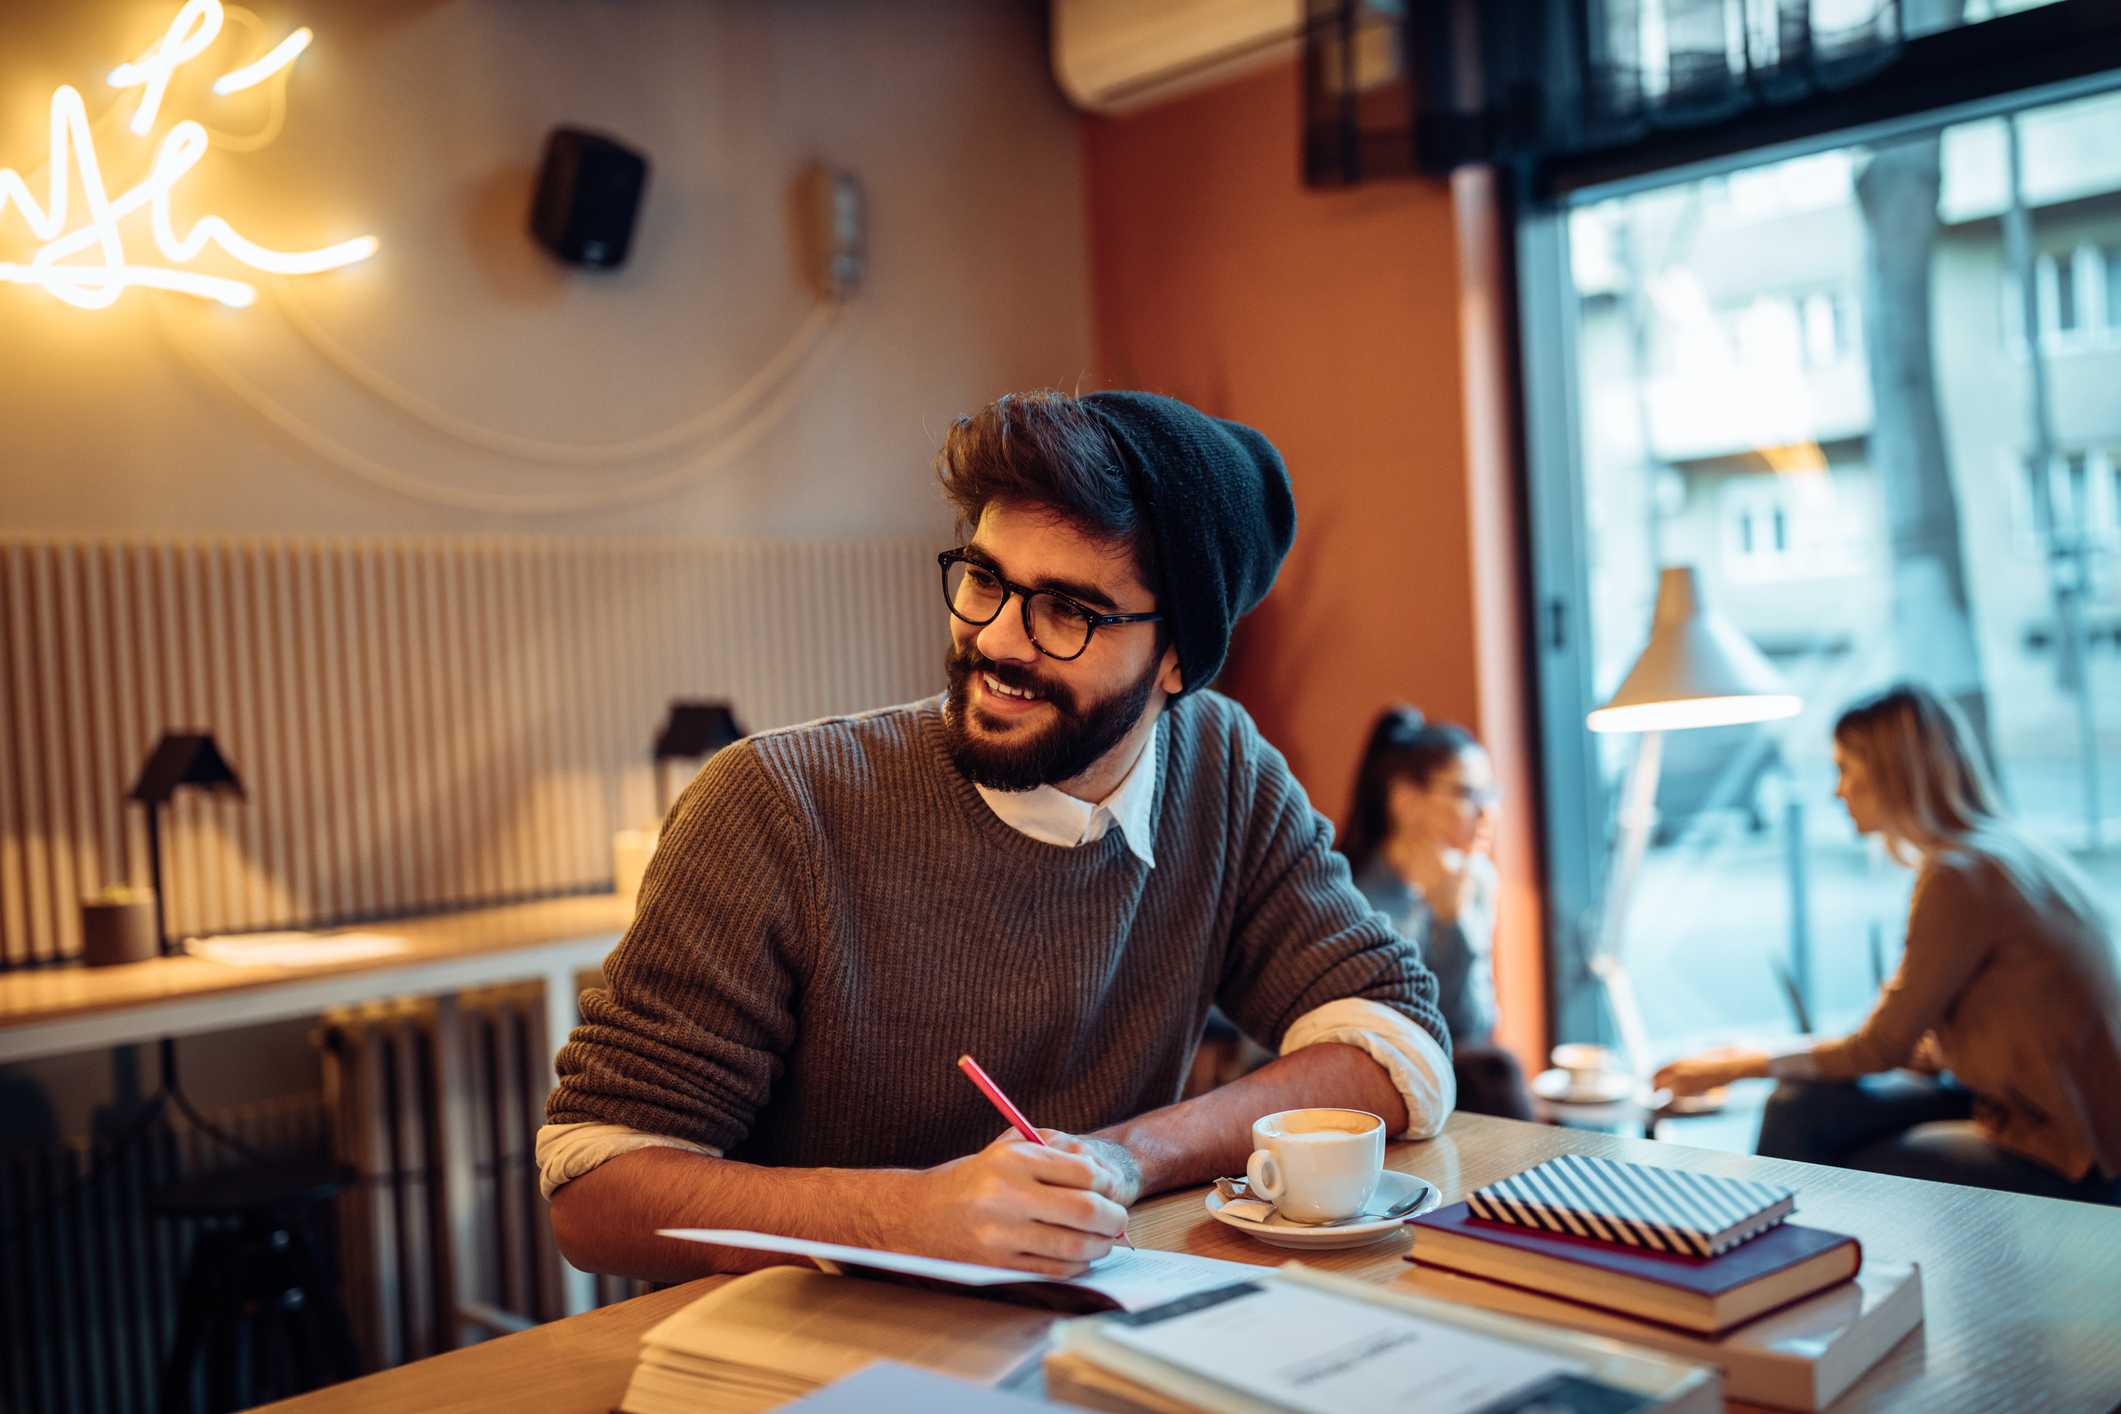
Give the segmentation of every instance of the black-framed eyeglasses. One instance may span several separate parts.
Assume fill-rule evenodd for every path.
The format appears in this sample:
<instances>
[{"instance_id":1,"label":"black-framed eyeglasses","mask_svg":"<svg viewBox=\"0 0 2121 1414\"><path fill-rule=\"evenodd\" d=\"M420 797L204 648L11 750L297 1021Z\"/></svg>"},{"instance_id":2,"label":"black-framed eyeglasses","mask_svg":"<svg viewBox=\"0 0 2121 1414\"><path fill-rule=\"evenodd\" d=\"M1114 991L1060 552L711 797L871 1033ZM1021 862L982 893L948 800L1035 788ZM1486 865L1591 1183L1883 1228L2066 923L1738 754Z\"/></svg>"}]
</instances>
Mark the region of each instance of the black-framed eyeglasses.
<instances>
[{"instance_id":1,"label":"black-framed eyeglasses","mask_svg":"<svg viewBox=\"0 0 2121 1414\"><path fill-rule=\"evenodd\" d=\"M1043 655L1063 662L1081 656L1096 629L1104 626L1161 621L1161 613L1102 614L1067 596L1052 591L1032 589L1006 580L992 570L969 559L963 548L939 553L945 602L953 616L971 625L984 626L997 620L1012 593L1019 599L1026 634Z\"/></svg>"},{"instance_id":2,"label":"black-framed eyeglasses","mask_svg":"<svg viewBox=\"0 0 2121 1414\"><path fill-rule=\"evenodd\" d=\"M1469 786L1462 783L1429 787L1437 792L1451 796L1472 806L1478 811L1498 807L1502 800L1502 792L1499 786L1477 787Z\"/></svg>"}]
</instances>

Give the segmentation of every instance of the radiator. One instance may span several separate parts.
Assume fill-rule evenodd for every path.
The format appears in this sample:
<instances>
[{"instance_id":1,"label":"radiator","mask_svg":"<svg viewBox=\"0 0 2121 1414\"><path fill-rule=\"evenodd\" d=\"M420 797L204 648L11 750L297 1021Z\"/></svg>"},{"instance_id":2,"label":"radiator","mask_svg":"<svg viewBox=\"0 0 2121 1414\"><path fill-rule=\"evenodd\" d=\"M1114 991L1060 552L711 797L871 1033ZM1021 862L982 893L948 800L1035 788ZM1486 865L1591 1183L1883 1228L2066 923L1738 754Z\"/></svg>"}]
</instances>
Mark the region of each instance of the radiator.
<instances>
[{"instance_id":1,"label":"radiator","mask_svg":"<svg viewBox=\"0 0 2121 1414\"><path fill-rule=\"evenodd\" d=\"M109 1140L83 1140L0 1154L0 1351L0 1410L23 1414L154 1414L160 1365L175 1333L177 1295L195 1232L194 1224L151 1216L144 1207L149 1194L180 1178L223 1170L247 1162L178 1119L175 1128L159 1125L129 1145L114 1147ZM305 1096L213 1113L207 1118L253 1149L274 1159L317 1159L324 1151L327 1125L318 1097ZM69 1198L81 1178L92 1173L96 1181Z\"/></svg>"},{"instance_id":2,"label":"radiator","mask_svg":"<svg viewBox=\"0 0 2121 1414\"><path fill-rule=\"evenodd\" d=\"M534 1164L534 1139L552 1078L541 983L466 992L452 998L379 1002L327 1013L314 1035L323 1059L324 1093L216 1112L207 1118L270 1160L339 1158L359 1175L331 1213L343 1297L368 1369L384 1369L496 1334L641 1294L639 1282L570 1273L558 1256ZM124 1146L87 1139L0 1155L0 1414L154 1414L158 1373L175 1331L177 1294L191 1247L193 1225L148 1215L146 1197L179 1178L225 1170L246 1162L178 1119ZM82 1175L97 1181L69 1198Z\"/></svg>"},{"instance_id":3,"label":"radiator","mask_svg":"<svg viewBox=\"0 0 2121 1414\"><path fill-rule=\"evenodd\" d=\"M334 1152L362 1177L340 1201L338 1227L350 1318L370 1368L393 1367L491 1334L566 1315L571 1306L608 1304L644 1290L637 1283L602 1277L571 1302L565 1282L590 1283L565 1269L552 1237L548 1206L539 1193L533 1145L552 1079L541 983L471 991L452 998L379 1002L329 1013L319 1031Z\"/></svg>"},{"instance_id":4,"label":"radiator","mask_svg":"<svg viewBox=\"0 0 2121 1414\"><path fill-rule=\"evenodd\" d=\"M931 546L918 543L489 538L427 539L78 540L0 536L0 968L79 954L78 899L109 882L148 882L142 813L123 799L162 731L210 728L249 790L244 803L177 794L165 839L166 902L175 934L307 926L610 888L614 830L653 823L657 809L649 757L652 735L671 697L727 698L751 730L914 699L940 689L944 625Z\"/></svg>"}]
</instances>

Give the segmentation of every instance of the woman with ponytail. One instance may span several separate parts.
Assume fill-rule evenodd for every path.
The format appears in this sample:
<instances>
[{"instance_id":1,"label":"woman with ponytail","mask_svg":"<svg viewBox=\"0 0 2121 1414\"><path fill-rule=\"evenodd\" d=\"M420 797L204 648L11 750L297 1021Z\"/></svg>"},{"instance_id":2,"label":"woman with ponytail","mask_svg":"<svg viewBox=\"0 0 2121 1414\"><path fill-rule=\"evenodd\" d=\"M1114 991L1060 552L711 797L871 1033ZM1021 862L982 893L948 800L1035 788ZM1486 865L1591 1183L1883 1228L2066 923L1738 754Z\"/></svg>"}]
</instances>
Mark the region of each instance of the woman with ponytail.
<instances>
[{"instance_id":1,"label":"woman with ponytail","mask_svg":"<svg viewBox=\"0 0 2121 1414\"><path fill-rule=\"evenodd\" d=\"M1900 684L1848 709L1834 728L1839 795L1859 833L1881 835L1892 857L1917 869L1902 963L1864 1025L1850 1037L1806 1043L1787 1054L1731 1046L1665 1066L1654 1082L1684 1096L1745 1076L1782 1078L1763 1120L1759 1153L1878 1172L2094 1202L2121 1201L2121 983L2108 924L2074 867L2005 818L1963 721L1949 703L1920 685Z\"/></svg>"},{"instance_id":2,"label":"woman with ponytail","mask_svg":"<svg viewBox=\"0 0 2121 1414\"><path fill-rule=\"evenodd\" d=\"M1386 709L1373 728L1356 780L1351 821L1336 846L1348 857L1358 889L1417 947L1441 986L1439 1005L1451 1033L1460 1110L1530 1120L1532 1112L1520 1069L1510 1055L1489 1043L1496 1011L1492 953L1498 878L1488 856L1499 802L1492 762L1473 734L1452 723L1427 723L1419 711L1403 705Z\"/></svg>"}]
</instances>

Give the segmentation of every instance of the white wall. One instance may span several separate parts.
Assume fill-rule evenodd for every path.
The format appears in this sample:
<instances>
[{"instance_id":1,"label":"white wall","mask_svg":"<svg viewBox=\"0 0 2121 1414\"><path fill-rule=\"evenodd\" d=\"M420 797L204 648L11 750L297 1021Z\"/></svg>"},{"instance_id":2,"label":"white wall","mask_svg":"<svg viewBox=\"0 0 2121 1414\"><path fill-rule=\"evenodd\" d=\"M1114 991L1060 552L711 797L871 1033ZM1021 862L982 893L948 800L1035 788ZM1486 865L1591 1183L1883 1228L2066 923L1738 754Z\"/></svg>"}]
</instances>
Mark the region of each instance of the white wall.
<instances>
[{"instance_id":1,"label":"white wall","mask_svg":"<svg viewBox=\"0 0 2121 1414\"><path fill-rule=\"evenodd\" d=\"M245 311L135 290L101 313L64 307L34 287L0 285L0 527L32 531L411 534L492 531L810 536L940 535L948 522L932 486L931 452L949 418L1014 387L1075 383L1090 366L1078 131L1045 66L1042 4L1016 0L259 0L262 36L238 26L181 73L152 139L112 126L97 141L114 190L138 180L153 144L180 117L239 132L264 121L265 93L214 99L206 83L302 23L318 36L290 76L285 132L255 155L213 149L179 191L178 228L211 210L263 245L302 249L373 231L383 249L366 264L296 282L302 305L363 362L455 416L520 436L567 443L615 442L659 430L717 403L784 345L813 305L790 251L787 186L804 163L821 158L861 174L869 193L871 270L843 340L783 423L733 462L675 494L630 507L566 515L504 514L433 504L372 485L269 426L177 350L194 340L327 440L394 471L457 490L577 493L626 484L687 462L676 454L617 469L538 466L467 447L393 409L325 362L265 292ZM41 196L49 94L62 81L81 89L93 119L117 96L101 75L153 44L177 9L175 0L80 0L63 6L8 7L0 49L0 164L23 170ZM631 263L618 273L569 273L542 256L523 230L544 132L559 122L604 129L649 152L654 165ZM27 260L34 243L14 213L0 217L0 259ZM126 225L134 261L156 261L143 212ZM196 267L240 273L215 251Z\"/></svg>"}]
</instances>

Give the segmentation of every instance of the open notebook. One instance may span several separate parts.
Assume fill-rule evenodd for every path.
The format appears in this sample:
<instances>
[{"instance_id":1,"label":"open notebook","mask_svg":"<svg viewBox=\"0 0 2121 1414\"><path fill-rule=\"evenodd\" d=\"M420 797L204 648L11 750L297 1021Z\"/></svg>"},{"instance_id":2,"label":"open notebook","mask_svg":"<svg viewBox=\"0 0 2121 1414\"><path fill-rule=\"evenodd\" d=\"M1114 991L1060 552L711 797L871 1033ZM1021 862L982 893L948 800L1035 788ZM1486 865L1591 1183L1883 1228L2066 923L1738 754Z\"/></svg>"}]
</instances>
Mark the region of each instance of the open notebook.
<instances>
[{"instance_id":1,"label":"open notebook","mask_svg":"<svg viewBox=\"0 0 2121 1414\"><path fill-rule=\"evenodd\" d=\"M1135 1311L1249 1280L1260 1274L1257 1266L1171 1252L1117 1248L1093 1264L1084 1275L1070 1279L1045 1278L1021 1271L738 1230L659 1229L662 1237L808 1257L830 1270L912 1279L943 1288L975 1288L988 1295L1066 1312Z\"/></svg>"}]
</instances>

